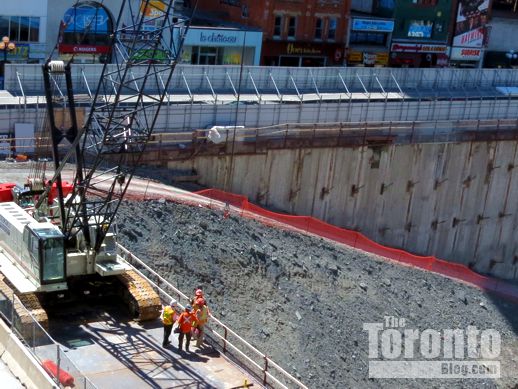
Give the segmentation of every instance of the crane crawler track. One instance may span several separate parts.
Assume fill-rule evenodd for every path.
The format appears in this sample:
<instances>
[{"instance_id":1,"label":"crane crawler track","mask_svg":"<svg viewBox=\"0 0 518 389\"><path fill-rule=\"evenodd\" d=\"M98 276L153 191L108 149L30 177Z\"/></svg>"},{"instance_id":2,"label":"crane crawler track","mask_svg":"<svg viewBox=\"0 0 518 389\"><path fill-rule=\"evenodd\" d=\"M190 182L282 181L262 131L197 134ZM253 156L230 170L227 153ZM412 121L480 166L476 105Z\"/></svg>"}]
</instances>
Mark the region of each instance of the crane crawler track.
<instances>
[{"instance_id":1,"label":"crane crawler track","mask_svg":"<svg viewBox=\"0 0 518 389\"><path fill-rule=\"evenodd\" d=\"M128 303L130 309L133 313L138 314L137 320L142 321L153 320L159 317L161 308L162 308L159 296L147 281L134 270L130 270L122 274L117 276L119 280L126 288L123 295L124 300Z\"/></svg>"},{"instance_id":2,"label":"crane crawler track","mask_svg":"<svg viewBox=\"0 0 518 389\"><path fill-rule=\"evenodd\" d=\"M14 318L12 318L13 325L21 334L25 339L29 339L34 334L33 321L36 320L40 326L46 330L48 329L48 317L39 300L36 293L19 293L13 285L7 280L3 274L0 274L0 292L9 299L13 293L19 298L14 301Z\"/></svg>"}]
</instances>

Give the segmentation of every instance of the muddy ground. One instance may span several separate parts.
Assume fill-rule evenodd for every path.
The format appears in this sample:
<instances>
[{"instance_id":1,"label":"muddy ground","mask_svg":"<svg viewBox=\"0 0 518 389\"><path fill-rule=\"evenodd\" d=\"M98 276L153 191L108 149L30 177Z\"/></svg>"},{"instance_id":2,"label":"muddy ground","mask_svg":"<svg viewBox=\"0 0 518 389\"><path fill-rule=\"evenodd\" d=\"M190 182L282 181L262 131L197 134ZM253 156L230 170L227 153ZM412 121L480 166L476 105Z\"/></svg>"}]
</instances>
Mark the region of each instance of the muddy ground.
<instances>
[{"instance_id":1,"label":"muddy ground","mask_svg":"<svg viewBox=\"0 0 518 389\"><path fill-rule=\"evenodd\" d=\"M513 387L518 381L518 305L441 276L388 262L375 256L315 237L273 228L235 215L225 219L220 211L162 201L126 202L122 208L118 219L121 243L133 251L186 293L198 285L205 290L213 314L312 388L329 388L364 387L370 388ZM370 379L368 373L368 335L363 329L364 323L382 323L385 316L406 318L406 329L434 329L465 328L470 325L482 330L492 328L498 330L502 339L501 364L503 378L498 380L478 379L440 379L434 380L414 379Z\"/></svg>"}]
</instances>

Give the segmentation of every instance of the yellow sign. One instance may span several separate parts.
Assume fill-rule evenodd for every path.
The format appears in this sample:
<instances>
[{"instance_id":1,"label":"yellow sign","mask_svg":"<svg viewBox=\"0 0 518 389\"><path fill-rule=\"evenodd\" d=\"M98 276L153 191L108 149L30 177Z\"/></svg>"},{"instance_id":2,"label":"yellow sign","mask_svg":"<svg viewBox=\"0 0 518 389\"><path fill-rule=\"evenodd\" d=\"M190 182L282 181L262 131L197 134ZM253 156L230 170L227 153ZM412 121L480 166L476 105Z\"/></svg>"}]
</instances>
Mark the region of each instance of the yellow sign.
<instances>
[{"instance_id":1,"label":"yellow sign","mask_svg":"<svg viewBox=\"0 0 518 389\"><path fill-rule=\"evenodd\" d=\"M150 0L147 4L147 8L146 5L146 1L142 0L140 8L140 11L144 16L152 18L155 17L160 17L162 14L166 9L166 5L164 1L162 0Z\"/></svg>"},{"instance_id":2,"label":"yellow sign","mask_svg":"<svg viewBox=\"0 0 518 389\"><path fill-rule=\"evenodd\" d=\"M378 65L380 65L387 66L389 61L389 54L387 53L377 53L376 56L375 64Z\"/></svg>"},{"instance_id":3,"label":"yellow sign","mask_svg":"<svg viewBox=\"0 0 518 389\"><path fill-rule=\"evenodd\" d=\"M354 51L350 51L348 54L348 62L363 62L363 54L362 52Z\"/></svg>"},{"instance_id":4,"label":"yellow sign","mask_svg":"<svg viewBox=\"0 0 518 389\"><path fill-rule=\"evenodd\" d=\"M287 54L307 54L312 55L317 54L321 54L321 50L319 48L311 47L302 47L296 46L292 43L287 44Z\"/></svg>"}]
</instances>

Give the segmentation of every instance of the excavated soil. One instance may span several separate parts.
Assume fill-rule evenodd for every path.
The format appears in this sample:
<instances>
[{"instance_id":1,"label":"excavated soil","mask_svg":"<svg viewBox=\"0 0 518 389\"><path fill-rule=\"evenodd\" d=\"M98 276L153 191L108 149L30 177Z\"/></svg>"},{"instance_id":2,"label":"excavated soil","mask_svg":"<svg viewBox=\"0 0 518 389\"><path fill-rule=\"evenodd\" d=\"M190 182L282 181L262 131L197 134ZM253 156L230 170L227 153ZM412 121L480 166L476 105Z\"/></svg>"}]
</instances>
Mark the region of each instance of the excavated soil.
<instances>
[{"instance_id":1,"label":"excavated soil","mask_svg":"<svg viewBox=\"0 0 518 389\"><path fill-rule=\"evenodd\" d=\"M189 295L198 286L204 289L213 314L240 334L311 388L398 388L402 387L425 388L460 387L471 388L514 387L518 381L518 314L518 305L485 293L478 289L438 275L392 263L375 256L315 237L275 228L234 215L224 219L222 212L200 207L194 207L161 201L126 202L122 207L118 220L120 242L150 264L166 278ZM495 381L486 379L410 380L370 379L368 375L368 354L367 332L363 330L363 323L383 322L385 315L406 318L406 328L439 330L475 326L480 329L493 328L500 332L502 340L501 364L503 378Z\"/></svg>"}]
</instances>

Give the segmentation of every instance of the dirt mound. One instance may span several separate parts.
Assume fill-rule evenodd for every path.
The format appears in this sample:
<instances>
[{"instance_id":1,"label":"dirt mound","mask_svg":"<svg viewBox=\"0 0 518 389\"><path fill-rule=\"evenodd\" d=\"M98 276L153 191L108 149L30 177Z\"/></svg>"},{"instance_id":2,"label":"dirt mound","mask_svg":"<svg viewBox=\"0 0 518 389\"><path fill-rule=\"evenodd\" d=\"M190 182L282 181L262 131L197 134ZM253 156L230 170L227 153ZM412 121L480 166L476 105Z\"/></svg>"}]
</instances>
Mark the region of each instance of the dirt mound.
<instances>
[{"instance_id":1,"label":"dirt mound","mask_svg":"<svg viewBox=\"0 0 518 389\"><path fill-rule=\"evenodd\" d=\"M120 209L118 220L120 242L150 264L166 278L188 294L198 285L204 289L213 313L254 345L312 388L329 387L413 387L418 388L441 387L487 387L514 385L516 379L508 377L516 372L518 314L517 305L489 296L477 289L434 274L390 263L369 254L338 245L319 238L273 228L235 215L224 219L223 212L160 201L126 202ZM494 328L500 332L502 339L501 363L503 379L496 381L475 379L437 380L370 380L368 373L368 334L363 328L364 323L383 322L385 316L405 317L408 328L423 330L428 328L438 330L476 326L480 329Z\"/></svg>"}]
</instances>

